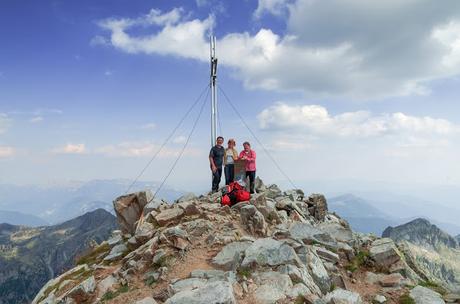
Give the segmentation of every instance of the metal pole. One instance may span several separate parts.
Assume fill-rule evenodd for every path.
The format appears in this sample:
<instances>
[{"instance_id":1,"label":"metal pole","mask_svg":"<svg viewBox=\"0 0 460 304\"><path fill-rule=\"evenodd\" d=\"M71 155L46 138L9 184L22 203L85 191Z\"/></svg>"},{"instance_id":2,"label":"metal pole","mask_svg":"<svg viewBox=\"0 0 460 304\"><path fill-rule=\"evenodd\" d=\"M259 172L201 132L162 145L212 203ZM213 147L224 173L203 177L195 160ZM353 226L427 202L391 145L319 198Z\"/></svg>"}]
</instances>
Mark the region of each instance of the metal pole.
<instances>
[{"instance_id":1,"label":"metal pole","mask_svg":"<svg viewBox=\"0 0 460 304\"><path fill-rule=\"evenodd\" d=\"M217 80L217 58L215 54L216 50L216 37L211 35L210 41L211 73L210 77L211 91L211 147L214 146L217 135L216 133L217 127L217 92L216 88Z\"/></svg>"},{"instance_id":2,"label":"metal pole","mask_svg":"<svg viewBox=\"0 0 460 304\"><path fill-rule=\"evenodd\" d=\"M214 36L214 60L215 64L214 69L214 88L213 86L214 92L214 112L215 110L214 117L214 126L213 124L215 138L219 135L217 134L218 116L218 112L217 85L217 66L216 47L216 36ZM218 134L221 135L223 134Z\"/></svg>"}]
</instances>

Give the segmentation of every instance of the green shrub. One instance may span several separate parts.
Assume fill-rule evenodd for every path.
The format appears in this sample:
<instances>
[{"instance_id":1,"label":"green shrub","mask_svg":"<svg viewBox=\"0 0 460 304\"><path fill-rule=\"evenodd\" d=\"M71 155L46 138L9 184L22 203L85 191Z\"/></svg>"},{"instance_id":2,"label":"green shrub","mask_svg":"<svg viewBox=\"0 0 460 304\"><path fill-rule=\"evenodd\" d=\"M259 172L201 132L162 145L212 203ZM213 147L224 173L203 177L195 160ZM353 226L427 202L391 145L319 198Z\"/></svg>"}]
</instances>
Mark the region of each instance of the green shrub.
<instances>
[{"instance_id":1,"label":"green shrub","mask_svg":"<svg viewBox=\"0 0 460 304\"><path fill-rule=\"evenodd\" d=\"M399 300L399 304L415 304L415 301L407 294L403 294L405 295L400 296Z\"/></svg>"},{"instance_id":2,"label":"green shrub","mask_svg":"<svg viewBox=\"0 0 460 304\"><path fill-rule=\"evenodd\" d=\"M336 286L333 282L330 287L330 292L334 291L337 287Z\"/></svg>"},{"instance_id":3,"label":"green shrub","mask_svg":"<svg viewBox=\"0 0 460 304\"><path fill-rule=\"evenodd\" d=\"M248 278L250 277L252 272L250 268L245 267L241 267L237 269L237 275L241 277L245 277Z\"/></svg>"},{"instance_id":4,"label":"green shrub","mask_svg":"<svg viewBox=\"0 0 460 304\"><path fill-rule=\"evenodd\" d=\"M296 298L294 302L294 304L302 304L306 303L305 300L304 296L300 294L296 297Z\"/></svg>"},{"instance_id":5,"label":"green shrub","mask_svg":"<svg viewBox=\"0 0 460 304\"><path fill-rule=\"evenodd\" d=\"M366 265L367 265L369 258L370 255L368 251L366 250L361 250L363 251L359 251L358 253L350 262L345 268L350 271L353 272Z\"/></svg>"},{"instance_id":6,"label":"green shrub","mask_svg":"<svg viewBox=\"0 0 460 304\"><path fill-rule=\"evenodd\" d=\"M104 253L106 254L109 253L110 249L111 249L109 245L110 244L104 243L88 253L88 254L84 255L77 259L76 263L77 265L86 264L90 265L95 264L100 262Z\"/></svg>"},{"instance_id":7,"label":"green shrub","mask_svg":"<svg viewBox=\"0 0 460 304\"><path fill-rule=\"evenodd\" d=\"M102 302L108 301L113 299L119 296L120 294L125 293L129 291L129 286L127 285L122 285L124 286L120 286L115 292L111 291L108 291L102 296L101 301Z\"/></svg>"}]
</instances>

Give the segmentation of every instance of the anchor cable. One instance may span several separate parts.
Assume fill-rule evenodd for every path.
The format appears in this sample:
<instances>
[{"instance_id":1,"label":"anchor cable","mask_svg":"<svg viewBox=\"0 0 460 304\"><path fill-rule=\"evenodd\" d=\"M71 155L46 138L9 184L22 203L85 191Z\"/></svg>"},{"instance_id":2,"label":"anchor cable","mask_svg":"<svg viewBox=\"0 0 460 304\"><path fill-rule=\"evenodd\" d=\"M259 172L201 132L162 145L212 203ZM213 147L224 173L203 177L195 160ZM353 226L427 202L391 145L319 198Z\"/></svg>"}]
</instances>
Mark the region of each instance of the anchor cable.
<instances>
[{"instance_id":1,"label":"anchor cable","mask_svg":"<svg viewBox=\"0 0 460 304\"><path fill-rule=\"evenodd\" d=\"M149 202L153 200L164 185L166 181L169 177L175 168L178 162L182 156L194 132L203 112L207 99L210 90L206 91L208 92L201 106L201 108L199 113L194 123L185 143L184 144L178 156L167 174L160 185L155 192L152 198Z\"/></svg>"},{"instance_id":2,"label":"anchor cable","mask_svg":"<svg viewBox=\"0 0 460 304\"><path fill-rule=\"evenodd\" d=\"M258 138L246 122L235 106L233 104L223 89L222 89L220 85L218 88L222 93L224 95L225 99L232 108L237 115L251 134L262 148L267 155L277 168L282 175L286 178L294 189L298 189L294 183L284 171L274 158Z\"/></svg>"},{"instance_id":3,"label":"anchor cable","mask_svg":"<svg viewBox=\"0 0 460 304\"><path fill-rule=\"evenodd\" d=\"M178 129L199 102L203 96L203 94L207 91L208 93L205 99L206 99L209 93L210 86L208 83L206 86L201 92L199 96L186 112L179 122L168 136L160 147L147 163L129 186L125 192L126 195L132 188L139 179L145 172L147 169L156 158L170 140L174 135Z\"/></svg>"}]
</instances>

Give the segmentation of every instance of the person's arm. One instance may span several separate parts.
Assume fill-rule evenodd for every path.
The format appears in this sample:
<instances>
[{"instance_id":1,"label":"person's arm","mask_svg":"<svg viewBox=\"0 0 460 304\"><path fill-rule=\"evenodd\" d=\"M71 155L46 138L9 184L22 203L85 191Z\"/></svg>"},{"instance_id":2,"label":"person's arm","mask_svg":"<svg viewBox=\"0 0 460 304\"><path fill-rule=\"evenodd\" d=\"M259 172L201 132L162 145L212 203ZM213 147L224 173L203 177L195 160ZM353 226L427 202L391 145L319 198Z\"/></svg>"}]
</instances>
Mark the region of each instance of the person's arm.
<instances>
[{"instance_id":1,"label":"person's arm","mask_svg":"<svg viewBox=\"0 0 460 304\"><path fill-rule=\"evenodd\" d=\"M233 149L233 156L232 156L234 161L235 161L239 159L238 154L239 153L235 150L237 149Z\"/></svg>"},{"instance_id":2,"label":"person's arm","mask_svg":"<svg viewBox=\"0 0 460 304\"><path fill-rule=\"evenodd\" d=\"M245 158L249 161L255 161L256 159L256 155L255 151L251 150L251 152L247 158Z\"/></svg>"},{"instance_id":3,"label":"person's arm","mask_svg":"<svg viewBox=\"0 0 460 304\"><path fill-rule=\"evenodd\" d=\"M211 169L213 173L217 170L217 168L214 162L213 156L214 154L212 148L209 155L209 158Z\"/></svg>"},{"instance_id":4,"label":"person's arm","mask_svg":"<svg viewBox=\"0 0 460 304\"><path fill-rule=\"evenodd\" d=\"M244 151L242 151L241 153L240 151L239 158L240 159L244 159Z\"/></svg>"}]
</instances>

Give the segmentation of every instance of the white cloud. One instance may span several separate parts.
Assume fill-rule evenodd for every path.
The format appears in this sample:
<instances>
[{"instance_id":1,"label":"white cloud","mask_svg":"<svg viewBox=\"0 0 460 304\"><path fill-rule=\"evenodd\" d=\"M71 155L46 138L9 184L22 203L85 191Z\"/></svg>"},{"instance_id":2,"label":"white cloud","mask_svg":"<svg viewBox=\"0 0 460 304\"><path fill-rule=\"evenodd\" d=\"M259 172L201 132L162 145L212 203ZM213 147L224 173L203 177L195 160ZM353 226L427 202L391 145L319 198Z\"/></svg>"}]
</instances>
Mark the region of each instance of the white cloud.
<instances>
[{"instance_id":1,"label":"white cloud","mask_svg":"<svg viewBox=\"0 0 460 304\"><path fill-rule=\"evenodd\" d=\"M3 158L7 158L13 156L15 153L15 149L13 147L7 146L0 146L0 159Z\"/></svg>"},{"instance_id":2,"label":"white cloud","mask_svg":"<svg viewBox=\"0 0 460 304\"><path fill-rule=\"evenodd\" d=\"M59 109L53 108L39 108L32 111L28 111L16 110L8 112L8 114L15 115L25 115L40 116L44 116L48 114L52 114L59 115L63 114L63 111Z\"/></svg>"},{"instance_id":3,"label":"white cloud","mask_svg":"<svg viewBox=\"0 0 460 304\"><path fill-rule=\"evenodd\" d=\"M457 21L452 21L444 25L438 27L433 30L431 37L442 45L443 45L446 51L443 56L441 62L444 68L448 70L453 69L452 73L459 72L455 70L460 66L460 20L455 20Z\"/></svg>"},{"instance_id":4,"label":"white cloud","mask_svg":"<svg viewBox=\"0 0 460 304\"><path fill-rule=\"evenodd\" d=\"M366 111L346 112L334 115L330 114L325 107L317 105L290 105L283 103L278 103L263 110L258 116L259 126L262 131L268 131L269 137L269 146L273 149L286 151L311 149L320 147L341 150L353 143L353 145L364 145L378 150L383 149L388 152L387 155L411 155L407 150L434 149L446 151L453 148L459 138L460 132L460 126L447 120L425 116L421 117L408 115L401 112L376 114Z\"/></svg>"},{"instance_id":5,"label":"white cloud","mask_svg":"<svg viewBox=\"0 0 460 304\"><path fill-rule=\"evenodd\" d=\"M460 127L444 119L438 119L430 117L419 117L407 115L399 112L395 113L374 115L366 111L347 112L336 115L331 115L324 107L317 105L301 105L293 106L282 103L278 103L262 111L258 116L260 128L264 130L281 131L305 133L316 135L326 135L344 137L356 137L361 138L376 137L399 134L416 135L420 134L427 135L445 136L459 133Z\"/></svg>"},{"instance_id":6,"label":"white cloud","mask_svg":"<svg viewBox=\"0 0 460 304\"><path fill-rule=\"evenodd\" d=\"M113 75L113 72L110 70L106 70L104 73L104 75L108 77Z\"/></svg>"},{"instance_id":7,"label":"white cloud","mask_svg":"<svg viewBox=\"0 0 460 304\"><path fill-rule=\"evenodd\" d=\"M29 122L34 123L38 123L43 121L45 119L41 116L36 116L32 118L29 120Z\"/></svg>"},{"instance_id":8,"label":"white cloud","mask_svg":"<svg viewBox=\"0 0 460 304\"><path fill-rule=\"evenodd\" d=\"M41 108L34 110L31 114L35 116L42 116L48 114L52 114L59 115L63 114L63 111L59 109L53 108ZM22 112L25 113L29 113L27 112Z\"/></svg>"},{"instance_id":9,"label":"white cloud","mask_svg":"<svg viewBox=\"0 0 460 304\"><path fill-rule=\"evenodd\" d=\"M7 114L1 113L0 114L0 134L5 133L11 124L11 119L9 118Z\"/></svg>"},{"instance_id":10,"label":"white cloud","mask_svg":"<svg viewBox=\"0 0 460 304\"><path fill-rule=\"evenodd\" d=\"M234 68L246 87L280 91L299 91L309 96L337 96L360 99L368 99L417 94L429 94L429 81L460 75L460 1L446 0L441 7L434 0L410 1L389 0L377 3L363 0L328 1L314 0L294 0L286 5L286 1L277 0L265 1L260 0L256 15L266 11L276 14L287 7L289 12L286 22L287 28L284 35L275 34L270 28L262 28L253 35L246 32L229 33L219 39L217 49L220 63ZM133 19L110 19L100 22L101 26L110 31L110 41L113 46L128 53L140 53L178 56L208 62L208 34L214 24L214 18L188 20L182 9L174 9L165 13L155 10L144 16ZM152 34L137 36L127 32L137 26L153 26Z\"/></svg>"},{"instance_id":11,"label":"white cloud","mask_svg":"<svg viewBox=\"0 0 460 304\"><path fill-rule=\"evenodd\" d=\"M140 17L135 19L108 19L100 22L101 27L111 31L111 36L110 40L113 46L126 52L131 53L161 54L164 55L175 55L183 57L203 60L207 59L209 49L208 45L204 41L204 36L211 27L213 23L213 17L209 17L203 21L195 19L190 21L182 20L182 9L175 8L169 12L163 14L158 10L152 9L149 14ZM129 35L126 31L137 26L163 26L161 30L157 33L149 36L135 37Z\"/></svg>"},{"instance_id":12,"label":"white cloud","mask_svg":"<svg viewBox=\"0 0 460 304\"><path fill-rule=\"evenodd\" d=\"M52 153L59 154L84 154L88 153L85 144L81 143L79 144L75 144L69 143L64 146L60 147L57 147L52 150Z\"/></svg>"},{"instance_id":13,"label":"white cloud","mask_svg":"<svg viewBox=\"0 0 460 304\"><path fill-rule=\"evenodd\" d=\"M147 123L143 125L140 128L144 130L152 130L156 129L157 125L154 123Z\"/></svg>"},{"instance_id":14,"label":"white cloud","mask_svg":"<svg viewBox=\"0 0 460 304\"><path fill-rule=\"evenodd\" d=\"M181 144L185 143L187 138L184 136L177 136L177 137L173 139L173 143L177 144Z\"/></svg>"},{"instance_id":15,"label":"white cloud","mask_svg":"<svg viewBox=\"0 0 460 304\"><path fill-rule=\"evenodd\" d=\"M153 156L157 152L160 147L159 145L149 142L124 142L114 145L108 145L95 149L95 153L100 154L111 157L149 157ZM179 156L181 149L175 148L164 147L158 155L158 157L164 158L177 157ZM203 152L194 148L187 148L182 155L189 156L202 156Z\"/></svg>"},{"instance_id":16,"label":"white cloud","mask_svg":"<svg viewBox=\"0 0 460 304\"><path fill-rule=\"evenodd\" d=\"M255 18L260 18L265 12L272 14L276 16L280 16L286 13L288 7L288 3L293 1L285 0L258 0L258 4L257 8L253 14Z\"/></svg>"},{"instance_id":17,"label":"white cloud","mask_svg":"<svg viewBox=\"0 0 460 304\"><path fill-rule=\"evenodd\" d=\"M281 138L276 138L271 142L270 146L271 150L292 151L299 151L308 149L312 147L310 143L303 138L299 140L295 138L288 138L285 137Z\"/></svg>"},{"instance_id":18,"label":"white cloud","mask_svg":"<svg viewBox=\"0 0 460 304\"><path fill-rule=\"evenodd\" d=\"M208 5L210 1L208 0L197 0L195 1L197 6L199 7L203 7Z\"/></svg>"}]
</instances>

